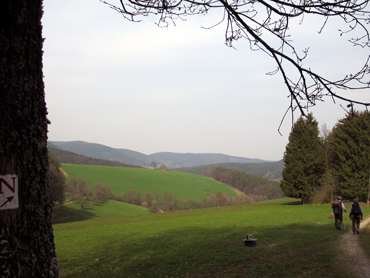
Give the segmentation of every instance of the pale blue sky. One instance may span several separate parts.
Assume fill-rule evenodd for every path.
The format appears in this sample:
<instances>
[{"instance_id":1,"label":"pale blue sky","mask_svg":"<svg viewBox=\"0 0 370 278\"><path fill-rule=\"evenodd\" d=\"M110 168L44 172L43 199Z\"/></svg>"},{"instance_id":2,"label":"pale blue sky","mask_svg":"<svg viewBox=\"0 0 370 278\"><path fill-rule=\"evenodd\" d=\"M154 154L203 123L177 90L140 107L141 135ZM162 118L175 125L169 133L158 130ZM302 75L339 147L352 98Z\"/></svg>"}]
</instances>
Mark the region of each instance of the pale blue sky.
<instances>
[{"instance_id":1,"label":"pale blue sky","mask_svg":"<svg viewBox=\"0 0 370 278\"><path fill-rule=\"evenodd\" d=\"M112 147L129 149L147 154L164 151L186 153L217 153L269 160L279 160L283 158L291 126L291 117L286 119L281 129L282 137L277 130L289 103L288 94L280 75L269 76L265 73L275 69L275 64L262 52L251 52L246 42L236 43L236 49L225 47L223 26L208 30L200 27L210 27L218 20L209 16L200 16L191 18L167 29L157 27L152 18L144 18L141 23L128 22L119 14L97 0L44 0L43 35L46 39L44 45L44 69L46 98L51 124L49 128L49 140L60 141L80 140L107 145ZM363 51L350 52L354 47L345 48L339 47L337 27L328 30L316 38L319 25L311 23L293 31L302 47L312 43L310 61L312 66L334 77L340 70L360 65L363 60ZM339 105L334 105L330 99L311 110L319 123L331 127L346 114ZM370 95L367 90L356 97L369 101ZM346 72L336 77L341 78Z\"/></svg>"}]
</instances>

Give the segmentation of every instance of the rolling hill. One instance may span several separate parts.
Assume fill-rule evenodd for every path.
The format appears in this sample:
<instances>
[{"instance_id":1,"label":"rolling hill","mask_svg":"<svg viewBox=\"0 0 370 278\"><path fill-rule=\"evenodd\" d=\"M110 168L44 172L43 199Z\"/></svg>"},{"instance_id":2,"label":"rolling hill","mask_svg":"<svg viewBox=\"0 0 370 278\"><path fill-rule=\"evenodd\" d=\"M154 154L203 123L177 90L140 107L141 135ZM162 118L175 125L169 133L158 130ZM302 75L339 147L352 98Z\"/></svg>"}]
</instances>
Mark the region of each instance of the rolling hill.
<instances>
[{"instance_id":1,"label":"rolling hill","mask_svg":"<svg viewBox=\"0 0 370 278\"><path fill-rule=\"evenodd\" d=\"M89 157L79 154L74 153L69 151L63 150L54 146L53 147L49 145L48 148L49 153L53 156L61 163L75 164L90 165L112 166L119 167L131 167L136 168L141 166L124 163L112 160L107 160L96 158Z\"/></svg>"},{"instance_id":2,"label":"rolling hill","mask_svg":"<svg viewBox=\"0 0 370 278\"><path fill-rule=\"evenodd\" d=\"M183 172L154 170L149 169L137 168L112 167L85 165L78 165L62 164L63 171L67 173L68 177L83 178L86 180L88 187L92 189L96 183L102 183L108 185L113 193L120 195L129 190L136 190L142 192L148 192L171 193L175 197L181 199L187 199L200 200L208 197L207 193L214 194L218 192L226 193L230 196L236 196L236 189L223 183L221 183L207 177L192 174Z\"/></svg>"},{"instance_id":3,"label":"rolling hill","mask_svg":"<svg viewBox=\"0 0 370 278\"><path fill-rule=\"evenodd\" d=\"M161 152L148 155L138 152L126 149L121 149L113 148L100 144L84 142L85 141L72 141L68 142L58 141L49 141L48 146L57 149L64 150L92 158L116 161L123 163L142 166L149 166L153 162L172 168L190 167L194 166L221 163L262 163L267 161L259 159L255 159L218 154L204 153L206 154L183 153Z\"/></svg>"},{"instance_id":4,"label":"rolling hill","mask_svg":"<svg viewBox=\"0 0 370 278\"><path fill-rule=\"evenodd\" d=\"M282 171L284 167L284 163L281 159L280 161L271 162L253 163L222 163L205 165L189 167L179 168L175 169L178 171L186 172L201 175L207 175L214 167L218 167L245 172L248 174L267 178L271 180L275 180L278 181L282 179Z\"/></svg>"},{"instance_id":5,"label":"rolling hill","mask_svg":"<svg viewBox=\"0 0 370 278\"><path fill-rule=\"evenodd\" d=\"M143 166L149 166L153 160L148 156L144 154L137 152L125 149L117 149L113 148L100 144L93 143L89 143L82 141L72 141L68 142L54 141L49 141L47 146L59 149L64 150L78 154L88 157L99 159L109 160L116 161L123 163L136 165Z\"/></svg>"}]
</instances>

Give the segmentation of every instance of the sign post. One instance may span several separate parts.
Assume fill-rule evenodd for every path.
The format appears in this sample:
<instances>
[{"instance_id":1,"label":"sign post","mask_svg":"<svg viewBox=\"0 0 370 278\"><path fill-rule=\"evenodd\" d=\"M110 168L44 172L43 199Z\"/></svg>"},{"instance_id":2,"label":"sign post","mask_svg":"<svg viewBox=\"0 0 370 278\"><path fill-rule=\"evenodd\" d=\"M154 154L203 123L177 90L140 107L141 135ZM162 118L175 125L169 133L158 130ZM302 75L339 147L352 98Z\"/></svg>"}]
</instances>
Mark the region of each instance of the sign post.
<instances>
[{"instance_id":1,"label":"sign post","mask_svg":"<svg viewBox=\"0 0 370 278\"><path fill-rule=\"evenodd\" d=\"M18 208L19 203L18 202L18 176L14 175L6 175L4 176L0 176L0 210L14 209Z\"/></svg>"}]
</instances>

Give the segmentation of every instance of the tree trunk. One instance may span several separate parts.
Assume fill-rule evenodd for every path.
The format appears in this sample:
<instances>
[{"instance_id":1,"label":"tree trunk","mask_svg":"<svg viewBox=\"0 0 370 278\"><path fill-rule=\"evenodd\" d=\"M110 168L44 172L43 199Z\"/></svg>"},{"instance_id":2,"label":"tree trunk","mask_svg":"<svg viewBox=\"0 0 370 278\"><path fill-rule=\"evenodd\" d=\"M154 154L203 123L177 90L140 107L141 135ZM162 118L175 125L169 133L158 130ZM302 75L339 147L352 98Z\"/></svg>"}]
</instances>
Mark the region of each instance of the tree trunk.
<instances>
[{"instance_id":1,"label":"tree trunk","mask_svg":"<svg viewBox=\"0 0 370 278\"><path fill-rule=\"evenodd\" d=\"M0 4L0 176L10 175L18 177L18 207L10 209L0 208L0 277L58 277L58 270L51 222L52 204L50 200L47 176L48 165L47 150L47 113L45 100L42 67L42 28L41 24L42 10L42 0L2 0Z\"/></svg>"}]
</instances>

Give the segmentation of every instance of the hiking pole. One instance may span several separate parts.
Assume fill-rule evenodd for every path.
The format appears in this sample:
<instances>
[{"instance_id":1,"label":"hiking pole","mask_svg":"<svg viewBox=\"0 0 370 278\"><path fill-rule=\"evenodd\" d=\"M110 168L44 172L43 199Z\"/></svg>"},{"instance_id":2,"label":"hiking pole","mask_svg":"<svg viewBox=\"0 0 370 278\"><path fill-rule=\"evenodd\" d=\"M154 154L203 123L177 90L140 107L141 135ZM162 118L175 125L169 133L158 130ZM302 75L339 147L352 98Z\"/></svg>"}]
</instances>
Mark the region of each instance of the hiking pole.
<instances>
[{"instance_id":1,"label":"hiking pole","mask_svg":"<svg viewBox=\"0 0 370 278\"><path fill-rule=\"evenodd\" d=\"M346 224L346 219L345 221L346 217L344 217L344 230L345 232Z\"/></svg>"},{"instance_id":2,"label":"hiking pole","mask_svg":"<svg viewBox=\"0 0 370 278\"><path fill-rule=\"evenodd\" d=\"M344 231L346 231L346 218L344 217L343 216L344 220ZM345 210L345 212L346 212L346 211ZM343 214L344 214L344 213L343 212Z\"/></svg>"}]
</instances>

